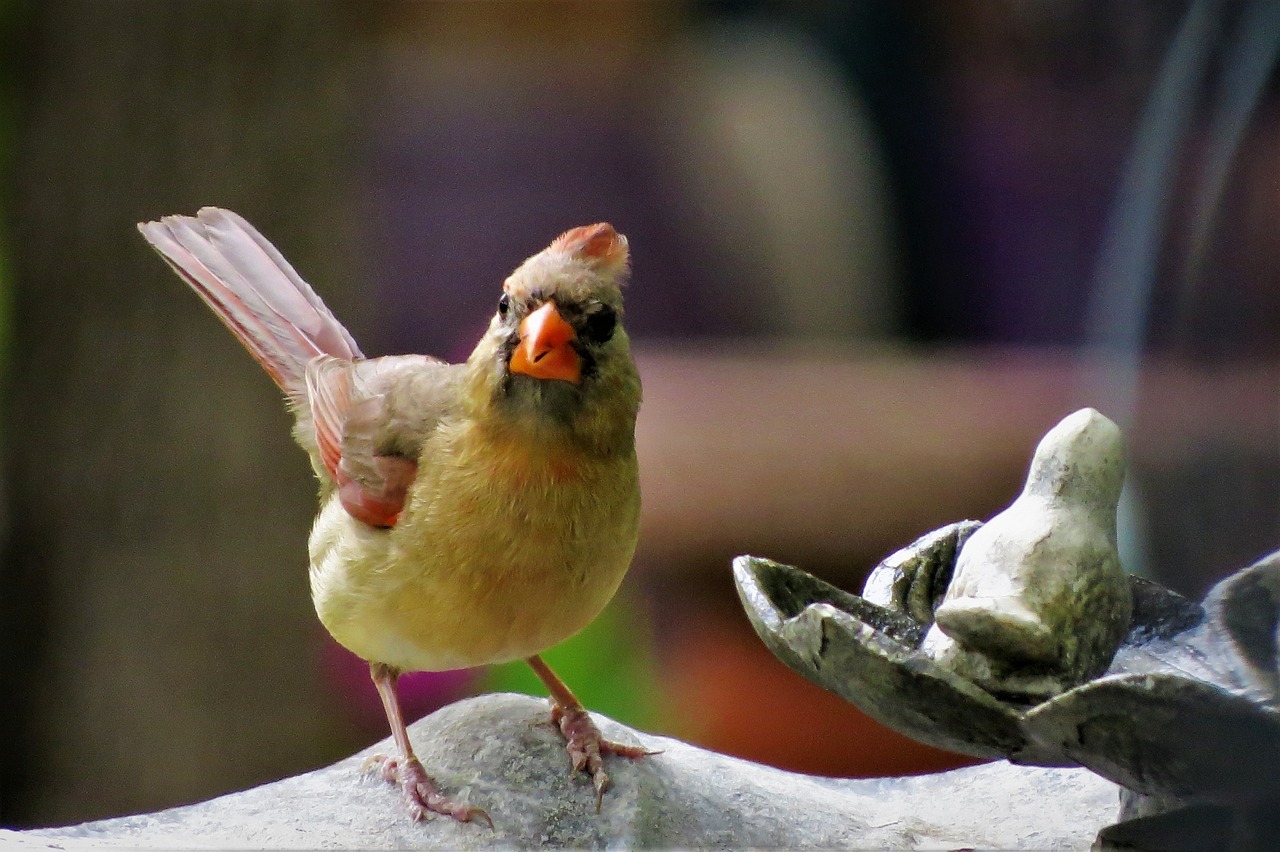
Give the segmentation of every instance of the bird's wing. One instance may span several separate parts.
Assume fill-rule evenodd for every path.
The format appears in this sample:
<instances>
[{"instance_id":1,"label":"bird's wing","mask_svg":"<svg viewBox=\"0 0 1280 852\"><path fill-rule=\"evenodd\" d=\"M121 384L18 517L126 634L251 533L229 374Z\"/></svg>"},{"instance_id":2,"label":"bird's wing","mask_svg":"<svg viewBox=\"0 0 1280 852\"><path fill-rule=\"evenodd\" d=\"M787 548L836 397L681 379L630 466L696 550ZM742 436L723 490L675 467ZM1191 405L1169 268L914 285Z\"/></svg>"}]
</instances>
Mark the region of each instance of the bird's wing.
<instances>
[{"instance_id":1,"label":"bird's wing","mask_svg":"<svg viewBox=\"0 0 1280 852\"><path fill-rule=\"evenodd\" d=\"M353 517L377 527L394 526L404 506L423 444L454 405L462 366L448 364L428 356L410 355L385 357L354 362L323 356L308 363L306 379L313 431L319 457L338 486L341 502Z\"/></svg>"}]
</instances>

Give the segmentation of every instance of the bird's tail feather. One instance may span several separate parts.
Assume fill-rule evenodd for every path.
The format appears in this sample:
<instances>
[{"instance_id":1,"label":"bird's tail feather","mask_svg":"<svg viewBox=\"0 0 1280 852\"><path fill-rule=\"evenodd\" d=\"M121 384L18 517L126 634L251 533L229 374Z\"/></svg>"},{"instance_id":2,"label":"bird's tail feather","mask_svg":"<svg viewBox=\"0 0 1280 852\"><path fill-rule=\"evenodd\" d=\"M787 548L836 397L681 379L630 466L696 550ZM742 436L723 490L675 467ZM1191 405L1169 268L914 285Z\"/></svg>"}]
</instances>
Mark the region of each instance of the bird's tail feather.
<instances>
[{"instance_id":1,"label":"bird's tail feather","mask_svg":"<svg viewBox=\"0 0 1280 852\"><path fill-rule=\"evenodd\" d=\"M140 223L137 227L149 243L200 296L237 337L289 397L298 402L305 393L305 364L322 354L349 360L363 357L353 338L288 262L253 226L233 212L206 206L195 216L168 216L154 222Z\"/></svg>"}]
</instances>

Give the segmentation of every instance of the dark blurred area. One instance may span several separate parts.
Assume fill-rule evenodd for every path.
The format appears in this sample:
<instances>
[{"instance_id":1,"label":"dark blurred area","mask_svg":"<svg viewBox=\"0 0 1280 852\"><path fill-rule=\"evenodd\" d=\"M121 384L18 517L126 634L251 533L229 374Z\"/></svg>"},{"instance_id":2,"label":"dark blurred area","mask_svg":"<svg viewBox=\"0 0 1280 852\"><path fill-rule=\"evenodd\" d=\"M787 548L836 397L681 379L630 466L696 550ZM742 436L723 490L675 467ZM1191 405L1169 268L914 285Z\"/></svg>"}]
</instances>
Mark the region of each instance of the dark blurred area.
<instances>
[{"instance_id":1,"label":"dark blurred area","mask_svg":"<svg viewBox=\"0 0 1280 852\"><path fill-rule=\"evenodd\" d=\"M62 824L194 801L323 765L387 735L366 667L326 637L308 602L305 543L315 501L305 457L289 440L290 418L262 371L136 235L135 222L215 204L241 212L278 246L371 354L417 351L464 359L487 322L502 278L566 227L607 219L629 237L635 269L626 316L647 393L638 433L645 503L638 559L616 603L585 633L548 657L590 707L632 724L789 769L835 775L903 774L965 762L894 736L776 662L752 634L733 591L728 561L743 551L794 563L854 590L875 561L933 527L964 517L988 518L1016 495L1035 441L1071 409L1092 404L1124 426L1131 444L1130 492L1122 517L1125 563L1191 595L1275 547L1280 535L1280 256L1280 115L1274 68L1280 21L1272 3L817 0L791 2L497 3L0 0L0 309L4 362L0 591L0 825ZM411 716L483 689L534 689L520 668L416 676L405 686Z\"/></svg>"}]
</instances>

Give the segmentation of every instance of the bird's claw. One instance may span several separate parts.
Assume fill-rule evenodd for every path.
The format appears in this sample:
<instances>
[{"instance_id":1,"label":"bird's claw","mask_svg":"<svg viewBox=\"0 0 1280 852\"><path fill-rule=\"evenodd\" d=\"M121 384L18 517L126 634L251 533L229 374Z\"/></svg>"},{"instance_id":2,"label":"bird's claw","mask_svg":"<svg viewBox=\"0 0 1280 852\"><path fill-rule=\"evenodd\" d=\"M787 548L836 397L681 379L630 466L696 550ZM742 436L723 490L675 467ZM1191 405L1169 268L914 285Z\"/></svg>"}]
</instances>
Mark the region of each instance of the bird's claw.
<instances>
[{"instance_id":1,"label":"bird's claw","mask_svg":"<svg viewBox=\"0 0 1280 852\"><path fill-rule=\"evenodd\" d=\"M551 712L552 722L558 726L566 741L566 749L570 757L573 774L585 771L591 775L596 797L597 812L601 812L603 796L610 784L610 779L604 768L604 757L610 755L634 759L658 754L658 752L605 739L585 709L580 706L566 710L553 703Z\"/></svg>"},{"instance_id":2,"label":"bird's claw","mask_svg":"<svg viewBox=\"0 0 1280 852\"><path fill-rule=\"evenodd\" d=\"M419 761L415 758L405 759L378 754L365 761L364 768L366 772L376 768L383 779L399 786L411 818L416 822L424 820L431 813L445 815L463 823L481 820L487 823L490 829L494 828L493 821L483 809L455 802L440 792Z\"/></svg>"}]
</instances>

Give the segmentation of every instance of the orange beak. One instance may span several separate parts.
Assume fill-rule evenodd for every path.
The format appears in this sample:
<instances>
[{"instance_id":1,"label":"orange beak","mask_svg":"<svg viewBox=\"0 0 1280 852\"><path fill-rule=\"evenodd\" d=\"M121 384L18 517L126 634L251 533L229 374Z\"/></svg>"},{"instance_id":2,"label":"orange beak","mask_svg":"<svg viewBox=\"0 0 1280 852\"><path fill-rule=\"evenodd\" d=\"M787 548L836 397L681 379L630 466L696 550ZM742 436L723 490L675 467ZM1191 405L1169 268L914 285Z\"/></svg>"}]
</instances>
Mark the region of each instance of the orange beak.
<instances>
[{"instance_id":1,"label":"orange beak","mask_svg":"<svg viewBox=\"0 0 1280 852\"><path fill-rule=\"evenodd\" d=\"M543 306L526 317L520 324L520 342L510 358L509 368L512 373L521 373L535 378L561 380L577 384L581 378L581 359L570 344L576 337L574 330L558 311L554 302L548 301Z\"/></svg>"}]
</instances>

